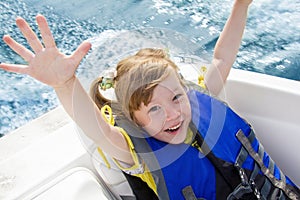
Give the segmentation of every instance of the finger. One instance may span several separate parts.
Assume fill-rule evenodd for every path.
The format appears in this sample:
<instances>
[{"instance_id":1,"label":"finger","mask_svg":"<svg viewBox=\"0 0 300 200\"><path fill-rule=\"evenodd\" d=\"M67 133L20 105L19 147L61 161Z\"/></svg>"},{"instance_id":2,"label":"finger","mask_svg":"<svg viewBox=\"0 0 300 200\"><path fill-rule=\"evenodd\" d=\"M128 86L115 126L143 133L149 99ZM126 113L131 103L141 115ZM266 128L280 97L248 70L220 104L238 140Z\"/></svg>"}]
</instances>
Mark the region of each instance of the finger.
<instances>
[{"instance_id":1,"label":"finger","mask_svg":"<svg viewBox=\"0 0 300 200\"><path fill-rule=\"evenodd\" d=\"M29 62L34 56L34 54L29 50L25 47L17 42L8 35L6 35L3 37L3 41L14 51L22 57L25 61Z\"/></svg>"},{"instance_id":2,"label":"finger","mask_svg":"<svg viewBox=\"0 0 300 200\"><path fill-rule=\"evenodd\" d=\"M37 15L36 19L41 33L44 45L49 48L56 47L55 41L52 34L47 22L46 18L42 15Z\"/></svg>"},{"instance_id":3,"label":"finger","mask_svg":"<svg viewBox=\"0 0 300 200\"><path fill-rule=\"evenodd\" d=\"M34 52L38 53L38 52L42 51L43 47L43 46L37 36L33 31L28 24L23 18L19 17L16 19L16 23L19 28L26 39L29 45L30 45Z\"/></svg>"},{"instance_id":4,"label":"finger","mask_svg":"<svg viewBox=\"0 0 300 200\"><path fill-rule=\"evenodd\" d=\"M71 56L71 57L74 61L74 63L79 64L80 62L86 54L87 54L91 47L91 43L87 41L85 41L81 43Z\"/></svg>"},{"instance_id":5,"label":"finger","mask_svg":"<svg viewBox=\"0 0 300 200\"><path fill-rule=\"evenodd\" d=\"M1 63L0 65L0 69L1 68L7 71L17 73L23 74L27 74L28 72L28 66L24 65L20 65L12 64Z\"/></svg>"}]
</instances>

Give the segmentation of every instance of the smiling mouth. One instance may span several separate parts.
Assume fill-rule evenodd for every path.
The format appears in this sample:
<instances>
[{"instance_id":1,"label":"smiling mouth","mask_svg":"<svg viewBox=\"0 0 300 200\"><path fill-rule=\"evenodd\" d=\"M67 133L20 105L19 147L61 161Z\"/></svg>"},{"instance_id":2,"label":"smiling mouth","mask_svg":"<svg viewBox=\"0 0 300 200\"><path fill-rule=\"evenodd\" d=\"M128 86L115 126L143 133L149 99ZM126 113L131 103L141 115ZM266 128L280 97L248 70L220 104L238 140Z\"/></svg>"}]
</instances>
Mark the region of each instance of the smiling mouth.
<instances>
[{"instance_id":1,"label":"smiling mouth","mask_svg":"<svg viewBox=\"0 0 300 200\"><path fill-rule=\"evenodd\" d=\"M165 130L165 131L169 133L173 133L177 131L178 129L179 131L180 126L181 128L182 123L181 121L178 125L171 127Z\"/></svg>"}]
</instances>

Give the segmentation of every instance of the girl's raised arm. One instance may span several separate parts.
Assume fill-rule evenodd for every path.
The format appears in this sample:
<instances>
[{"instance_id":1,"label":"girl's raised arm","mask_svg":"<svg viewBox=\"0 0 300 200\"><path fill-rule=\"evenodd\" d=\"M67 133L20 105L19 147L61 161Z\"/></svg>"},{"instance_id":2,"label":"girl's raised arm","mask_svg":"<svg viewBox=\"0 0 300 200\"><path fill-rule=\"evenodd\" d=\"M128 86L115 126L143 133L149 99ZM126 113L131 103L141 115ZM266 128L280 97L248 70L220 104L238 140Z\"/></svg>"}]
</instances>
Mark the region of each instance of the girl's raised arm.
<instances>
[{"instance_id":1,"label":"girl's raised arm","mask_svg":"<svg viewBox=\"0 0 300 200\"><path fill-rule=\"evenodd\" d=\"M74 51L72 55L68 56L60 52L57 48L50 29L44 16L38 14L36 18L42 37L43 43L41 42L25 20L19 17L16 19L16 23L30 46L32 51L17 42L6 34L3 39L6 44L26 61L28 65L9 64L1 63L0 68L12 72L27 74L39 81L53 87L61 103L66 111L84 132L88 136L108 154L117 159L131 164L133 162L125 139L117 128L106 123L99 110L81 85L75 75L75 72L81 61L88 52L91 47L90 42L84 42Z\"/></svg>"},{"instance_id":2,"label":"girl's raised arm","mask_svg":"<svg viewBox=\"0 0 300 200\"><path fill-rule=\"evenodd\" d=\"M235 0L231 13L224 27L216 44L214 51L214 55L211 66L208 71L205 78L205 82L208 90L214 95L218 95L220 91L221 91L228 76L231 68L236 58L240 45L243 34L245 28L247 17L248 8L252 1L253 0Z\"/></svg>"}]
</instances>

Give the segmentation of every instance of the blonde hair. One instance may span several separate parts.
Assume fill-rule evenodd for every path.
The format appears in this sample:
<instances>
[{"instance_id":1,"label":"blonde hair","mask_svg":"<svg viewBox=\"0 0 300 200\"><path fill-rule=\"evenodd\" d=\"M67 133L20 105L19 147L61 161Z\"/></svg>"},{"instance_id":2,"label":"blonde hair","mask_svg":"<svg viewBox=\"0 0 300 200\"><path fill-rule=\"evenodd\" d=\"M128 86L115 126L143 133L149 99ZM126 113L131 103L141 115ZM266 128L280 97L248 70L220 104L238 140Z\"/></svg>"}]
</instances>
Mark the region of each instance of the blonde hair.
<instances>
[{"instance_id":1,"label":"blonde hair","mask_svg":"<svg viewBox=\"0 0 300 200\"><path fill-rule=\"evenodd\" d=\"M120 61L117 65L117 74L115 78L115 92L117 100L120 106L119 109L130 119L136 122L138 121L135 118L133 113L140 108L141 104L142 103L146 105L150 102L154 88L163 80L170 74L170 68L177 71L178 69L175 63L170 60L168 55L165 51L161 49L146 48L140 50L134 55L128 57ZM111 104L115 103L107 99L102 96L99 90L99 85L103 79L99 78L93 82L91 87L90 94L93 99L96 103L100 109L104 104Z\"/></svg>"}]
</instances>

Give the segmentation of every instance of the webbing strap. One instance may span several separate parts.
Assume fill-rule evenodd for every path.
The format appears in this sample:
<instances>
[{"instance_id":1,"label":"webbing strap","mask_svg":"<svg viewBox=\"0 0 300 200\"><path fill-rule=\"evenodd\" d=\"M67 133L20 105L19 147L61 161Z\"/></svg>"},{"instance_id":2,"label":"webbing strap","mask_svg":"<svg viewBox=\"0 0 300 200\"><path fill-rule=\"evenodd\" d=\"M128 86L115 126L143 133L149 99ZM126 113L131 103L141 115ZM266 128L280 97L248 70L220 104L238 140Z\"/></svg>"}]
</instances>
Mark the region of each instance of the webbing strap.
<instances>
[{"instance_id":1,"label":"webbing strap","mask_svg":"<svg viewBox=\"0 0 300 200\"><path fill-rule=\"evenodd\" d=\"M255 184L254 180L260 170L258 165L255 162L254 168L251 174L250 179L249 181L248 178L241 166L242 166L248 156L248 153L246 149L242 146L240 151L236 159L235 163L235 167L238 169L241 180L241 182L230 195L227 199L237 199L241 198L244 194L249 193L254 193L254 195L256 195L258 199L260 199L264 200ZM252 129L249 135L248 134L248 139L251 144L254 141L255 137L253 130ZM261 158L262 158L264 154L264 150L261 145L259 148L259 154Z\"/></svg>"},{"instance_id":2,"label":"webbing strap","mask_svg":"<svg viewBox=\"0 0 300 200\"><path fill-rule=\"evenodd\" d=\"M251 131L247 137L250 143L252 144L252 143L256 137L255 136L253 129L251 129Z\"/></svg>"},{"instance_id":3,"label":"webbing strap","mask_svg":"<svg viewBox=\"0 0 300 200\"><path fill-rule=\"evenodd\" d=\"M193 190L191 186L186 186L183 190L182 188L182 193L185 199L186 200L197 200L197 197L195 195Z\"/></svg>"},{"instance_id":4,"label":"webbing strap","mask_svg":"<svg viewBox=\"0 0 300 200\"><path fill-rule=\"evenodd\" d=\"M264 185L262 186L261 191L262 196L266 196L270 193L271 187L271 183L269 179L265 179ZM270 173L274 174L275 164L273 160L269 157L269 162L268 167L270 171Z\"/></svg>"},{"instance_id":5,"label":"webbing strap","mask_svg":"<svg viewBox=\"0 0 300 200\"><path fill-rule=\"evenodd\" d=\"M285 200L286 199L282 191L280 191L280 196L279 194L278 200Z\"/></svg>"},{"instance_id":6,"label":"webbing strap","mask_svg":"<svg viewBox=\"0 0 300 200\"><path fill-rule=\"evenodd\" d=\"M246 149L242 146L240 151L236 159L236 162L235 163L240 166L242 166L246 159L248 155L248 153Z\"/></svg>"},{"instance_id":7,"label":"webbing strap","mask_svg":"<svg viewBox=\"0 0 300 200\"><path fill-rule=\"evenodd\" d=\"M264 185L262 186L261 191L260 191L262 196L267 197L269 195L271 188L271 181L270 183L269 179L265 179Z\"/></svg>"},{"instance_id":8,"label":"webbing strap","mask_svg":"<svg viewBox=\"0 0 300 200\"><path fill-rule=\"evenodd\" d=\"M262 172L270 181L274 186L282 190L290 199L295 200L299 199L298 195L296 194L287 187L286 186L285 178L284 180L280 180L276 179L276 178L264 164L258 153L254 150L250 142L246 136L244 134L242 130L239 130L236 135L236 136L241 143L248 152L250 156L254 159L259 166Z\"/></svg>"},{"instance_id":9,"label":"webbing strap","mask_svg":"<svg viewBox=\"0 0 300 200\"><path fill-rule=\"evenodd\" d=\"M254 180L257 175L258 174L260 169L259 168L258 164L256 162L254 168L254 169L250 177L251 180ZM259 142L258 154L261 159L263 159L264 153L264 148Z\"/></svg>"},{"instance_id":10,"label":"webbing strap","mask_svg":"<svg viewBox=\"0 0 300 200\"><path fill-rule=\"evenodd\" d=\"M136 197L130 196L120 196L122 200L136 200Z\"/></svg>"},{"instance_id":11,"label":"webbing strap","mask_svg":"<svg viewBox=\"0 0 300 200\"><path fill-rule=\"evenodd\" d=\"M246 159L248 155L248 153L246 149L242 146L242 147L238 155L235 163L239 165L240 166L242 166ZM251 144L253 142L255 138L255 134L254 133L252 129L248 136L248 140L250 141Z\"/></svg>"},{"instance_id":12,"label":"webbing strap","mask_svg":"<svg viewBox=\"0 0 300 200\"><path fill-rule=\"evenodd\" d=\"M271 193L270 199L285 200L286 199L281 189L280 191L277 187L272 194Z\"/></svg>"},{"instance_id":13,"label":"webbing strap","mask_svg":"<svg viewBox=\"0 0 300 200\"><path fill-rule=\"evenodd\" d=\"M270 172L274 174L275 167L275 163L270 157L269 160L269 164L268 169L269 167Z\"/></svg>"},{"instance_id":14,"label":"webbing strap","mask_svg":"<svg viewBox=\"0 0 300 200\"><path fill-rule=\"evenodd\" d=\"M198 198L196 197L194 192L191 186L187 186L183 189L182 190L183 195L185 199L186 200L206 200L203 198Z\"/></svg>"},{"instance_id":15,"label":"webbing strap","mask_svg":"<svg viewBox=\"0 0 300 200\"><path fill-rule=\"evenodd\" d=\"M249 184L245 185L244 186L241 182L241 184L239 184L236 188L227 198L227 200L234 200L242 198L243 195L246 194L253 192L253 191L250 185Z\"/></svg>"},{"instance_id":16,"label":"webbing strap","mask_svg":"<svg viewBox=\"0 0 300 200\"><path fill-rule=\"evenodd\" d=\"M255 163L254 168L250 176L250 185L251 183L254 189L254 194L256 195L257 199L265 200L266 199L265 196L262 196L260 191L259 190L256 186L255 181L254 181L260 170L260 169L257 163ZM264 156L264 148L259 142L258 153L259 156L262 160Z\"/></svg>"},{"instance_id":17,"label":"webbing strap","mask_svg":"<svg viewBox=\"0 0 300 200\"><path fill-rule=\"evenodd\" d=\"M264 184L261 189L261 194L265 195L266 197L269 193L270 195L271 185L271 181L270 183L269 179L266 179ZM275 189L271 194L271 196L275 198L275 197L280 200L284 200L285 198L281 190ZM274 161L270 158L269 159L269 165L268 167L271 173L274 174L275 165ZM280 180L285 181L286 181L286 179L283 173L280 170Z\"/></svg>"}]
</instances>

